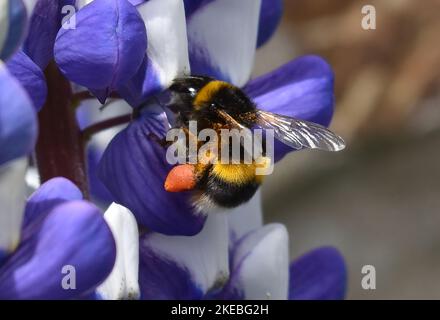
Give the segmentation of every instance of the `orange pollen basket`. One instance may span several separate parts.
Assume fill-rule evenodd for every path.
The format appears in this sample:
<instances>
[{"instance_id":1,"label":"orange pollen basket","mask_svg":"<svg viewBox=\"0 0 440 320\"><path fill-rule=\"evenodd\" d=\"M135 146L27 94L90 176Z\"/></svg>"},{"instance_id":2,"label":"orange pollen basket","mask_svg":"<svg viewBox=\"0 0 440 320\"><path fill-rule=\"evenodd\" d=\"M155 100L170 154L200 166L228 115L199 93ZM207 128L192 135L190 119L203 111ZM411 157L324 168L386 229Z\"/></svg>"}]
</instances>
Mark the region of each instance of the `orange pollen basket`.
<instances>
[{"instance_id":1,"label":"orange pollen basket","mask_svg":"<svg viewBox=\"0 0 440 320\"><path fill-rule=\"evenodd\" d=\"M164 187L166 191L171 192L179 192L192 190L196 185L196 178L195 169L194 165L188 164L176 165L170 172L169 172L165 181Z\"/></svg>"}]
</instances>

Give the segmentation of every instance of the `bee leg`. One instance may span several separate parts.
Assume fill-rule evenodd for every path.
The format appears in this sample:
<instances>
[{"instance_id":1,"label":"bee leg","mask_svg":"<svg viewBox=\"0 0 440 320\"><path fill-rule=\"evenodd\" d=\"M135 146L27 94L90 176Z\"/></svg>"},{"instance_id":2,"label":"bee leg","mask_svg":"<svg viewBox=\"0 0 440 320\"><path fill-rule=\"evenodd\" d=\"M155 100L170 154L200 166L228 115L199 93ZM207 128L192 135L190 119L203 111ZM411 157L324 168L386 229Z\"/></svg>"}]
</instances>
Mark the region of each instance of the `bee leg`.
<instances>
[{"instance_id":1,"label":"bee leg","mask_svg":"<svg viewBox=\"0 0 440 320\"><path fill-rule=\"evenodd\" d=\"M198 156L197 158L199 147L199 143L197 135L186 127L182 127L187 139L186 143L187 153L187 161L190 163L195 163L194 161L198 162Z\"/></svg>"},{"instance_id":2,"label":"bee leg","mask_svg":"<svg viewBox=\"0 0 440 320\"><path fill-rule=\"evenodd\" d=\"M182 128L186 135L189 140L191 140L197 144L198 144L198 137L186 127L182 127Z\"/></svg>"}]
</instances>

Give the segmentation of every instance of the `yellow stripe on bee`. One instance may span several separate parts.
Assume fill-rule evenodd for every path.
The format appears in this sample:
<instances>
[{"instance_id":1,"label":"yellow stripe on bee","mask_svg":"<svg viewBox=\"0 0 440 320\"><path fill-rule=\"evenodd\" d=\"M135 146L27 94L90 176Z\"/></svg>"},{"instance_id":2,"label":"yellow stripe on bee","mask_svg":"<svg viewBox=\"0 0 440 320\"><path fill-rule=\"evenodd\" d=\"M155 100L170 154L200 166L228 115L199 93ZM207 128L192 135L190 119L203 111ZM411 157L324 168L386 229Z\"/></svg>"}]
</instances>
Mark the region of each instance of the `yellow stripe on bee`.
<instances>
[{"instance_id":1,"label":"yellow stripe on bee","mask_svg":"<svg viewBox=\"0 0 440 320\"><path fill-rule=\"evenodd\" d=\"M226 182L238 184L245 184L252 181L256 179L256 169L255 164L223 164L217 163L213 165L212 173L221 180Z\"/></svg>"},{"instance_id":2,"label":"yellow stripe on bee","mask_svg":"<svg viewBox=\"0 0 440 320\"><path fill-rule=\"evenodd\" d=\"M245 184L254 181L261 184L265 176L266 169L270 166L271 160L269 157L260 157L257 162L253 162L252 164L227 164L215 163L213 166L212 173L221 180L231 183L240 184ZM257 169L260 169L260 174L257 174Z\"/></svg>"},{"instance_id":3,"label":"yellow stripe on bee","mask_svg":"<svg viewBox=\"0 0 440 320\"><path fill-rule=\"evenodd\" d=\"M204 104L209 103L215 93L219 91L221 89L227 87L231 87L230 83L215 80L210 82L200 89L194 100L194 105L196 109L200 109Z\"/></svg>"}]
</instances>

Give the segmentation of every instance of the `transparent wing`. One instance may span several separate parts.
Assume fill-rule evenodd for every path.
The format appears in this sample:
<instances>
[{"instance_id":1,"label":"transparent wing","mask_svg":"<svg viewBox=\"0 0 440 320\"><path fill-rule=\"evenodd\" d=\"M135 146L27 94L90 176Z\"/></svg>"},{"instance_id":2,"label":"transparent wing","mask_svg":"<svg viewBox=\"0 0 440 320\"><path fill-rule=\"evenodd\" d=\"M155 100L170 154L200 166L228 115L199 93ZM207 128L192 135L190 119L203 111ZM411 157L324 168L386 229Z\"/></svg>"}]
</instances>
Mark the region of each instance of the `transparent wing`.
<instances>
[{"instance_id":1,"label":"transparent wing","mask_svg":"<svg viewBox=\"0 0 440 320\"><path fill-rule=\"evenodd\" d=\"M343 139L326 128L318 124L272 113L259 110L257 112L259 117L258 124L265 129L273 129L275 137L286 145L296 149L308 148L313 149L318 149L326 151L339 151L345 148L345 143Z\"/></svg>"},{"instance_id":2,"label":"transparent wing","mask_svg":"<svg viewBox=\"0 0 440 320\"><path fill-rule=\"evenodd\" d=\"M243 157L247 159L251 159L255 156L259 156L261 151L259 152L255 152L254 148L260 146L261 149L262 144L261 140L257 136L253 134L252 130L242 125L226 112L220 109L216 109L217 114L221 116L233 129L237 129L239 131L231 131L232 135L231 137L239 141L244 153ZM240 150L236 150L236 155L237 153L239 158L235 160L240 160ZM233 155L232 156L233 161L237 157ZM234 144L231 145L234 147Z\"/></svg>"}]
</instances>

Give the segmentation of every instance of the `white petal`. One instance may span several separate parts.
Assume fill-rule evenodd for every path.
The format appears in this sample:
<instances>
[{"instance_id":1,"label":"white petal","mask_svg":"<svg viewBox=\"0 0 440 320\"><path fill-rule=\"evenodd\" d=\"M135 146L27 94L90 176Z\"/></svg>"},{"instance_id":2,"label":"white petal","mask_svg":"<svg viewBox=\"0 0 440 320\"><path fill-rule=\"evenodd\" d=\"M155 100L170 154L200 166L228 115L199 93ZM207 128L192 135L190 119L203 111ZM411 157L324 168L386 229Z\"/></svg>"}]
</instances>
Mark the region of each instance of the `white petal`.
<instances>
[{"instance_id":1,"label":"white petal","mask_svg":"<svg viewBox=\"0 0 440 320\"><path fill-rule=\"evenodd\" d=\"M216 213L209 216L203 229L198 235L190 237L180 236L168 236L156 233L146 238L142 245L148 246L158 255L175 262L188 270L194 283L205 293L212 288L224 284L229 276L228 235L227 219L225 214L221 213Z\"/></svg>"},{"instance_id":2,"label":"white petal","mask_svg":"<svg viewBox=\"0 0 440 320\"><path fill-rule=\"evenodd\" d=\"M76 0L76 7L80 9L93 1L94 0ZM142 0L128 0L131 4L135 5L139 4ZM38 1L36 0L23 0L26 1Z\"/></svg>"},{"instance_id":3,"label":"white petal","mask_svg":"<svg viewBox=\"0 0 440 320\"><path fill-rule=\"evenodd\" d=\"M0 0L0 51L2 49L7 37L9 28L8 11L9 13L9 0Z\"/></svg>"},{"instance_id":4,"label":"white petal","mask_svg":"<svg viewBox=\"0 0 440 320\"><path fill-rule=\"evenodd\" d=\"M29 196L35 192L40 186L40 184L41 186L39 173L37 168L29 166L26 172L25 177L26 184L27 188L27 196Z\"/></svg>"},{"instance_id":5,"label":"white petal","mask_svg":"<svg viewBox=\"0 0 440 320\"><path fill-rule=\"evenodd\" d=\"M15 248L19 241L21 226L26 198L27 187L26 189L25 176L28 163L27 158L22 158L8 163L0 167L0 251L10 252Z\"/></svg>"},{"instance_id":6,"label":"white petal","mask_svg":"<svg viewBox=\"0 0 440 320\"><path fill-rule=\"evenodd\" d=\"M249 80L253 66L257 40L259 16L261 4L261 0L216 0L204 6L193 14L188 21L188 36L191 60L200 56L209 61L209 64L226 76L230 82L238 86L242 86ZM197 73L193 69L192 73Z\"/></svg>"},{"instance_id":7,"label":"white petal","mask_svg":"<svg viewBox=\"0 0 440 320\"><path fill-rule=\"evenodd\" d=\"M250 300L255 299L275 299L273 300L287 299L288 295L288 278L289 270L288 247L288 234L286 228L280 224L270 224L245 236L236 248L233 258L233 273L237 273L236 286L243 291L245 298Z\"/></svg>"},{"instance_id":8,"label":"white petal","mask_svg":"<svg viewBox=\"0 0 440 320\"><path fill-rule=\"evenodd\" d=\"M116 242L116 259L114 268L108 278L98 287L97 292L105 299L113 300L120 299L138 299L140 295L138 280L139 252L139 234L136 221L132 213L126 208L120 205L113 203L104 214L105 219L110 227Z\"/></svg>"},{"instance_id":9,"label":"white petal","mask_svg":"<svg viewBox=\"0 0 440 320\"><path fill-rule=\"evenodd\" d=\"M29 17L31 16L34 8L38 0L23 0L25 6L27 10L28 16Z\"/></svg>"},{"instance_id":10,"label":"white petal","mask_svg":"<svg viewBox=\"0 0 440 320\"><path fill-rule=\"evenodd\" d=\"M76 0L76 4L77 8L81 9L83 7L92 2L94 0Z\"/></svg>"},{"instance_id":11,"label":"white petal","mask_svg":"<svg viewBox=\"0 0 440 320\"><path fill-rule=\"evenodd\" d=\"M236 240L240 238L246 234L251 231L259 228L263 226L262 206L261 201L262 196L260 187L250 201L240 206L229 211L228 216L229 226L233 232L233 236Z\"/></svg>"},{"instance_id":12,"label":"white petal","mask_svg":"<svg viewBox=\"0 0 440 320\"><path fill-rule=\"evenodd\" d=\"M112 101L109 101L108 105L101 109L102 105L97 99L89 99L82 102L77 111L78 116L81 128L83 129L93 124L123 115L130 114L133 110L128 103L121 99ZM89 144L98 150L103 152L114 136L128 125L124 124L123 125L115 126L97 133L98 134L93 135L92 139Z\"/></svg>"},{"instance_id":13,"label":"white petal","mask_svg":"<svg viewBox=\"0 0 440 320\"><path fill-rule=\"evenodd\" d=\"M147 32L148 42L147 54L158 77L161 85L164 87L168 87L172 80L180 76L186 75L190 73L189 68L188 49L185 14L183 0L151 0L137 7L145 23Z\"/></svg>"}]
</instances>

